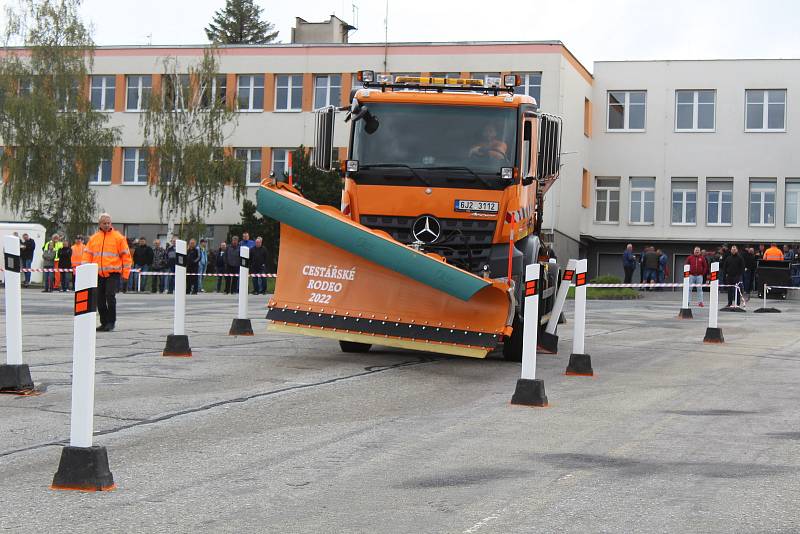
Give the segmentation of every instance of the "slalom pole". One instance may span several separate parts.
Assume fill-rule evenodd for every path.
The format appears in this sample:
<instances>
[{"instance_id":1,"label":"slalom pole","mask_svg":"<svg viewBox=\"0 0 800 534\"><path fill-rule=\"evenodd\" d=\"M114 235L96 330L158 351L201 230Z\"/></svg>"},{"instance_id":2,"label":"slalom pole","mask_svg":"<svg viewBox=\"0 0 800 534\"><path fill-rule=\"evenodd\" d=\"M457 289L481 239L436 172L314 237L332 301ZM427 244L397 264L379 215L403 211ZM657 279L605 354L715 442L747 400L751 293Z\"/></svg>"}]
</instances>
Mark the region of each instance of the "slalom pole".
<instances>
[{"instance_id":1,"label":"slalom pole","mask_svg":"<svg viewBox=\"0 0 800 534\"><path fill-rule=\"evenodd\" d=\"M250 248L246 246L240 246L240 253L239 283L238 304L238 310L237 317L233 319L228 335L237 336L254 336L251 322L248 316L249 280L250 252Z\"/></svg>"},{"instance_id":2,"label":"slalom pole","mask_svg":"<svg viewBox=\"0 0 800 534\"><path fill-rule=\"evenodd\" d=\"M568 263L557 292L552 310L547 324L545 330L541 333L538 341L540 349L553 354L557 353L558 343L558 336L556 332L566 299L568 294L569 288L573 281L577 262L575 259L569 259Z\"/></svg>"},{"instance_id":3,"label":"slalom pole","mask_svg":"<svg viewBox=\"0 0 800 534\"><path fill-rule=\"evenodd\" d=\"M184 240L176 240L176 255L175 278L174 301L175 305L174 322L174 333L167 336L166 346L163 352L163 356L168 356L191 357L192 353L189 343L188 337L185 333L185 308L186 286L186 264L187 242Z\"/></svg>"},{"instance_id":4,"label":"slalom pole","mask_svg":"<svg viewBox=\"0 0 800 534\"><path fill-rule=\"evenodd\" d=\"M754 310L754 313L781 313L781 311L774 307L767 307L767 295L769 290L769 286L765 283L763 287L763 304L762 308Z\"/></svg>"},{"instance_id":5,"label":"slalom pole","mask_svg":"<svg viewBox=\"0 0 800 534\"><path fill-rule=\"evenodd\" d=\"M5 300L6 346L6 364L0 366L0 391L11 393L25 394L33 390L34 386L28 365L23 363L22 355L21 298L21 273L20 240L15 236L4 236Z\"/></svg>"},{"instance_id":6,"label":"slalom pole","mask_svg":"<svg viewBox=\"0 0 800 534\"><path fill-rule=\"evenodd\" d=\"M525 274L524 303L525 314L523 320L523 339L521 377L517 382L516 388L511 400L511 404L544 407L548 404L543 380L536 378L536 358L539 310L540 279L541 265L536 262L526 266Z\"/></svg>"},{"instance_id":7,"label":"slalom pole","mask_svg":"<svg viewBox=\"0 0 800 534\"><path fill-rule=\"evenodd\" d=\"M58 469L52 481L51 489L65 490L110 491L116 487L109 468L107 451L105 447L93 445L94 392L95 388L96 310L96 296L98 265L94 263L80 265L76 270L74 305L74 331L70 442L68 446L63 447Z\"/></svg>"},{"instance_id":8,"label":"slalom pole","mask_svg":"<svg viewBox=\"0 0 800 534\"><path fill-rule=\"evenodd\" d=\"M575 285L575 310L573 344L573 350L570 356L566 372L567 375L585 376L594 376L590 355L584 352L585 320L586 298L586 290L588 263L587 259L577 260L576 268Z\"/></svg>"},{"instance_id":9,"label":"slalom pole","mask_svg":"<svg viewBox=\"0 0 800 534\"><path fill-rule=\"evenodd\" d=\"M718 326L719 294L719 282L718 278L719 262L712 262L709 278L711 283L710 292L710 298L709 321L703 342L707 343L724 343L724 338L721 330Z\"/></svg>"},{"instance_id":10,"label":"slalom pole","mask_svg":"<svg viewBox=\"0 0 800 534\"><path fill-rule=\"evenodd\" d=\"M691 309L689 306L690 290L690 286L689 282L690 278L690 265L683 265L683 272L684 275L683 284L682 305L677 318L684 319L693 319L693 314Z\"/></svg>"}]
</instances>

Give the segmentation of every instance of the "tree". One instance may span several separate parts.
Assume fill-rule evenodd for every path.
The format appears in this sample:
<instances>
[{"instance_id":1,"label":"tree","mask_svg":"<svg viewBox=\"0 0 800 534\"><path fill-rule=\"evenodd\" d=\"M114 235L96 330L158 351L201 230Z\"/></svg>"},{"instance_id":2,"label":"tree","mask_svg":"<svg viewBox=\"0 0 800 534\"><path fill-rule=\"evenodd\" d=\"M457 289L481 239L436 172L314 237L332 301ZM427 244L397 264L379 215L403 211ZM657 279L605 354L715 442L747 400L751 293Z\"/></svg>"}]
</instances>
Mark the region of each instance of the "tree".
<instances>
[{"instance_id":1,"label":"tree","mask_svg":"<svg viewBox=\"0 0 800 534\"><path fill-rule=\"evenodd\" d=\"M80 0L21 0L19 9L7 8L5 41L0 62L0 135L6 148L1 158L8 175L2 191L2 203L21 218L41 223L49 230L66 230L68 236L83 232L96 217L96 198L89 186L90 175L98 168L101 158L108 158L120 134L118 129L105 126L109 115L91 110L86 89L86 80L93 64L94 46L90 33L78 15Z\"/></svg>"},{"instance_id":2,"label":"tree","mask_svg":"<svg viewBox=\"0 0 800 534\"><path fill-rule=\"evenodd\" d=\"M232 152L224 150L225 141L236 125L236 114L226 101L225 76L218 73L218 62L214 48L207 48L199 64L183 66L173 57L164 58L160 92L154 93L145 112L140 117L145 149L150 159L149 164L151 174L157 174L157 179L151 181L150 188L158 196L162 216L170 227L176 221L192 221L193 225L202 224L203 217L214 210L226 191L231 191L236 201L240 200L246 186L242 178L243 163L236 160Z\"/></svg>"},{"instance_id":3,"label":"tree","mask_svg":"<svg viewBox=\"0 0 800 534\"><path fill-rule=\"evenodd\" d=\"M278 222L271 218L263 216L257 212L256 204L248 199L244 199L241 214L242 220L239 225L234 225L229 228L228 241L231 235L237 235L241 236L242 232L247 231L253 240L258 237L262 237L263 241L263 246L267 249L268 255L268 272L276 272L280 231L280 226Z\"/></svg>"},{"instance_id":4,"label":"tree","mask_svg":"<svg viewBox=\"0 0 800 534\"><path fill-rule=\"evenodd\" d=\"M226 0L226 7L215 12L212 22L205 29L208 38L212 43L221 44L264 44L274 42L279 32L274 30L274 25L265 20L261 20L262 8L255 4L253 0Z\"/></svg>"},{"instance_id":5,"label":"tree","mask_svg":"<svg viewBox=\"0 0 800 534\"><path fill-rule=\"evenodd\" d=\"M324 171L312 166L308 151L302 146L292 152L292 167L293 181L296 188L302 193L304 197L318 204L328 205L339 208L341 204L342 188L342 180L338 171ZM338 169L338 164L333 166Z\"/></svg>"}]
</instances>

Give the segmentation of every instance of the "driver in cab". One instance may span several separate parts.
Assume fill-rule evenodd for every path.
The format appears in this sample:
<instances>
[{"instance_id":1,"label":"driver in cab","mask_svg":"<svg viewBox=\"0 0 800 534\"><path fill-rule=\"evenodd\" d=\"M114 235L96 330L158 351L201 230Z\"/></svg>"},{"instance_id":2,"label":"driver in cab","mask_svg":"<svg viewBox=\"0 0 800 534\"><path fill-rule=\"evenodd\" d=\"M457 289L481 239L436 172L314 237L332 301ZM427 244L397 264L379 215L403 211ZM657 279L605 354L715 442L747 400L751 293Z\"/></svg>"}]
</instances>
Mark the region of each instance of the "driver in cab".
<instances>
[{"instance_id":1,"label":"driver in cab","mask_svg":"<svg viewBox=\"0 0 800 534\"><path fill-rule=\"evenodd\" d=\"M486 157L500 161L505 161L508 148L507 144L498 138L496 127L490 125L486 127L483 133L483 140L478 144L472 147L469 152L469 157Z\"/></svg>"}]
</instances>

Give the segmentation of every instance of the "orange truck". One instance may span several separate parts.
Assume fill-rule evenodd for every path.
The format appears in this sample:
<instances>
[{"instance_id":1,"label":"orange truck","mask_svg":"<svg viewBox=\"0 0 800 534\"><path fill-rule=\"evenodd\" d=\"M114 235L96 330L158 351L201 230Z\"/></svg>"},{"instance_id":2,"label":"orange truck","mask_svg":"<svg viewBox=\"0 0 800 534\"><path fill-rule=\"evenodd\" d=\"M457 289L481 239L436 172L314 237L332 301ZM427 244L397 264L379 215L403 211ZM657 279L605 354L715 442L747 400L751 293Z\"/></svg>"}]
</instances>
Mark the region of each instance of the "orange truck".
<instances>
[{"instance_id":1,"label":"orange truck","mask_svg":"<svg viewBox=\"0 0 800 534\"><path fill-rule=\"evenodd\" d=\"M544 193L558 177L561 149L561 119L540 112L533 98L516 92L520 77L513 74L486 80L390 76L362 70L358 75L364 87L353 91L350 107L320 109L316 115L315 166L329 170L333 163L333 134L336 112L345 112L349 131L348 157L340 164L344 184L340 209L313 204L287 183L267 180L258 191L258 210L282 223L276 290L267 307L271 329L337 339L344 352L367 352L372 344L480 358L499 348L507 359L520 360L522 345L524 266L540 260L544 266L540 289L540 325L547 321L558 274L539 238Z\"/></svg>"}]
</instances>

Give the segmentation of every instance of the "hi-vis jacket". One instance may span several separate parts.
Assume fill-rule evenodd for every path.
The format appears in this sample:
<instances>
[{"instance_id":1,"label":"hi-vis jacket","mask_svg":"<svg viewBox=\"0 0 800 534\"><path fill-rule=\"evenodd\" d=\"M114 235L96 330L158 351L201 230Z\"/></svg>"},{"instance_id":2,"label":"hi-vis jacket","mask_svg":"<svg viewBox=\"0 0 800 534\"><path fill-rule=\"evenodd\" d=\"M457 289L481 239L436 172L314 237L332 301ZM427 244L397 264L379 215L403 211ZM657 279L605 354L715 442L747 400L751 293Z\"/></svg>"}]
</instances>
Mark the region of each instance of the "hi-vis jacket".
<instances>
[{"instance_id":1,"label":"hi-vis jacket","mask_svg":"<svg viewBox=\"0 0 800 534\"><path fill-rule=\"evenodd\" d=\"M99 231L90 238L84 249L82 263L96 263L98 267L98 276L107 277L113 273L121 273L122 279L128 279L130 272L132 259L126 239L123 235L112 228L107 232Z\"/></svg>"},{"instance_id":2,"label":"hi-vis jacket","mask_svg":"<svg viewBox=\"0 0 800 534\"><path fill-rule=\"evenodd\" d=\"M71 246L72 252L72 264L73 268L77 268L78 266L82 265L83 261L83 256L86 246L85 244L75 244Z\"/></svg>"}]
</instances>

